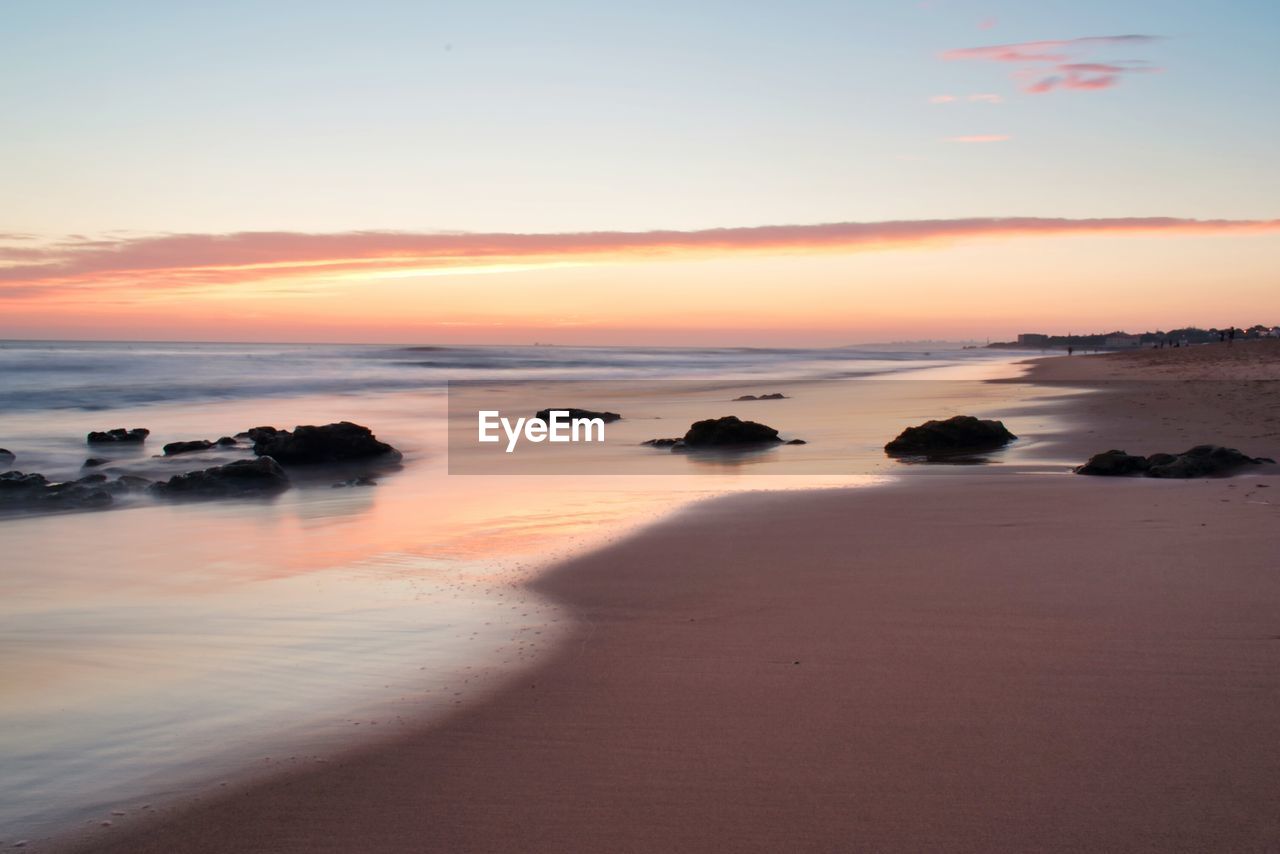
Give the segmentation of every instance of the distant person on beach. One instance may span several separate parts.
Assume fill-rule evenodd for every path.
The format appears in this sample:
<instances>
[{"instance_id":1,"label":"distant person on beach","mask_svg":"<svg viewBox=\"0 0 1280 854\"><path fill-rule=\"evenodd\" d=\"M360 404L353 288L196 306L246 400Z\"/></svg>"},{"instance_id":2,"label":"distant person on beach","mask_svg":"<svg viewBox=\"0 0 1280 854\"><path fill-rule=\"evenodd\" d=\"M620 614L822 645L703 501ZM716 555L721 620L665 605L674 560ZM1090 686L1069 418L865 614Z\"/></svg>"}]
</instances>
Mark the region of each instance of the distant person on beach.
<instances>
[{"instance_id":1,"label":"distant person on beach","mask_svg":"<svg viewBox=\"0 0 1280 854\"><path fill-rule=\"evenodd\" d=\"M1072 355L1074 351L1074 347L1072 346L1068 346L1068 356Z\"/></svg>"},{"instance_id":2,"label":"distant person on beach","mask_svg":"<svg viewBox=\"0 0 1280 854\"><path fill-rule=\"evenodd\" d=\"M1232 344L1236 335L1236 331L1234 327L1230 327L1227 334L1228 344Z\"/></svg>"}]
</instances>

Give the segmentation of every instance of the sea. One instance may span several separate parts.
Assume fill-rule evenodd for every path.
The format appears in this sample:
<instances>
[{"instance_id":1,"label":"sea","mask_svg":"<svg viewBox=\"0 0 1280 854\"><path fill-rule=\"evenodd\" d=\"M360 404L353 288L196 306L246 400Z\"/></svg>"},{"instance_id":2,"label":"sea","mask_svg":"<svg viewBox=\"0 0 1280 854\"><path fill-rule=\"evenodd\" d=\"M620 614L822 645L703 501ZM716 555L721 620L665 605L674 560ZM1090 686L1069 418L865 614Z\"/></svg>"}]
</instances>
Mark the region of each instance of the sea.
<instances>
[{"instance_id":1,"label":"sea","mask_svg":"<svg viewBox=\"0 0 1280 854\"><path fill-rule=\"evenodd\" d=\"M299 765L328 762L349 746L453 713L552 651L572 627L572 616L525 589L524 581L559 560L622 537L695 501L741 490L869 488L921 470L885 458L880 445L909 422L960 413L1004 415L1023 440L1009 454L978 463L1051 475L1063 468L1037 440L1054 430L1051 407L1030 399L1025 386L985 382L1018 374L1022 354L933 345L825 349L506 346L432 346L0 341L0 446L15 455L4 467L66 481L82 477L88 456L106 458L94 471L158 479L251 456L245 444L168 458L159 452L165 442L232 436L250 427L358 422L404 453L400 464L370 473L376 486L345 486L337 474L311 473L277 498L174 503L138 495L101 510L0 516L0 846L110 823ZM459 417L457 389L518 392L520 401L623 410L624 440L599 456L511 471L450 465L450 419ZM693 419L731 414L767 422L808 443L742 458L681 455L640 445L642 439L681 433ZM106 448L85 445L89 430L149 428L146 444ZM777 401L736 402L746 393L786 395Z\"/></svg>"}]
</instances>

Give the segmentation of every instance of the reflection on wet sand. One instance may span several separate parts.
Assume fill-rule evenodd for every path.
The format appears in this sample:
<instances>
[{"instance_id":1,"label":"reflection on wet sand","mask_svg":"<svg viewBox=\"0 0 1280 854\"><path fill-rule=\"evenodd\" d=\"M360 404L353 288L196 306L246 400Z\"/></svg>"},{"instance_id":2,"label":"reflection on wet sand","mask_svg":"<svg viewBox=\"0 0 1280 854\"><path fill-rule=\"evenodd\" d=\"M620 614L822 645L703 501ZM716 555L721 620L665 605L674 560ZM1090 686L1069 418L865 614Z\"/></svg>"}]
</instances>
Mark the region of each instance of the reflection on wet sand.
<instances>
[{"instance_id":1,"label":"reflection on wet sand","mask_svg":"<svg viewBox=\"0 0 1280 854\"><path fill-rule=\"evenodd\" d=\"M938 399L939 386L926 384L900 398L847 382L784 387L790 399L771 401L768 419L810 439L809 445L742 454L670 453L638 445L666 424L683 424L726 407L724 387L659 399L630 384L618 390L625 448L609 449L612 477L566 477L547 470L476 477L450 475L444 398L427 392L148 407L123 419L147 424L157 443L260 423L322 423L356 416L405 452L403 468L367 488L332 489L327 473L272 500L170 504L142 501L128 509L0 520L8 565L0 585L0 696L0 830L29 836L114 805L253 768L323 757L355 731L444 712L548 649L561 628L559 615L520 584L545 564L604 541L699 498L736 490L865 485L901 468L877 451L889 429L958 404ZM5 435L22 437L31 457L74 470L82 456L84 428L101 417L76 413L52 435L38 414L0 416ZM1011 386L986 386L978 408L1000 407L1018 392ZM114 466L158 465L146 453L114 455ZM1009 460L1026 463L1032 458L1014 450Z\"/></svg>"}]
</instances>

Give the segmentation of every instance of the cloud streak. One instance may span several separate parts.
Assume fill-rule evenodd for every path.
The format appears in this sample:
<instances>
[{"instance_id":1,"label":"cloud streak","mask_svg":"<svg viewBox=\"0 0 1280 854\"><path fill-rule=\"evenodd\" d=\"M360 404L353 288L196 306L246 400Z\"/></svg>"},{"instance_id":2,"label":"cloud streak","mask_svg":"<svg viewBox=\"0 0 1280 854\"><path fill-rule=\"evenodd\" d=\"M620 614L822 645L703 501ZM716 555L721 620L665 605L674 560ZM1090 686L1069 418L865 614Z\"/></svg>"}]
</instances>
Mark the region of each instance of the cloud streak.
<instances>
[{"instance_id":1,"label":"cloud streak","mask_svg":"<svg viewBox=\"0 0 1280 854\"><path fill-rule=\"evenodd\" d=\"M1079 61L1100 49L1119 46L1141 46L1160 41L1162 37L1140 34L1128 34L1026 42L955 49L942 52L941 59L948 61L983 61L1031 66L1014 74L1015 78L1025 80L1024 90L1033 94L1041 94L1060 89L1095 90L1111 88L1119 83L1124 75L1160 70L1143 60L1121 60L1105 62L1087 62Z\"/></svg>"},{"instance_id":2,"label":"cloud streak","mask_svg":"<svg viewBox=\"0 0 1280 854\"><path fill-rule=\"evenodd\" d=\"M1000 134L984 134L980 135L969 135L949 137L945 140L950 142L967 144L1001 142L1009 140L1011 136Z\"/></svg>"},{"instance_id":3,"label":"cloud streak","mask_svg":"<svg viewBox=\"0 0 1280 854\"><path fill-rule=\"evenodd\" d=\"M63 297L74 300L96 294L132 297L197 290L249 289L246 296L266 285L291 281L366 280L393 277L521 270L575 264L687 259L757 253L853 252L886 249L927 247L963 241L1080 235L1169 234L1218 234L1280 231L1280 220L1203 220L1161 217L1085 219L1017 217L784 225L680 231L560 233L556 234L355 232L320 234L285 232L248 232L224 234L178 234L61 241L39 247L0 245L0 298Z\"/></svg>"},{"instance_id":4,"label":"cloud streak","mask_svg":"<svg viewBox=\"0 0 1280 854\"><path fill-rule=\"evenodd\" d=\"M949 104L959 102L963 100L974 103L983 103L998 104L1003 103L1003 96L993 93L974 93L963 97L949 94L934 95L928 99L929 103L936 104Z\"/></svg>"}]
</instances>

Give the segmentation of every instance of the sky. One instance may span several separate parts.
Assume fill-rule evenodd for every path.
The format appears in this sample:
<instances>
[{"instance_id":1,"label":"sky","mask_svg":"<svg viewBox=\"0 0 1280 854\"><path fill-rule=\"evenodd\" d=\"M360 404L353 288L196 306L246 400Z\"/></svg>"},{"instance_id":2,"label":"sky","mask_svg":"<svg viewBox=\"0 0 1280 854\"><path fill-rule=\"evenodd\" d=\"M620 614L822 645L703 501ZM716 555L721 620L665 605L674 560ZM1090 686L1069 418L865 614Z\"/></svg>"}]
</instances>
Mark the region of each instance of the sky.
<instances>
[{"instance_id":1,"label":"sky","mask_svg":"<svg viewBox=\"0 0 1280 854\"><path fill-rule=\"evenodd\" d=\"M1280 114L1273 101L1280 84L1280 4L1269 2L870 0L863 2L360 2L184 3L9 0L0 28L0 337L199 340L826 345L883 340L1008 338L1017 333L1133 330L1280 322Z\"/></svg>"}]
</instances>

